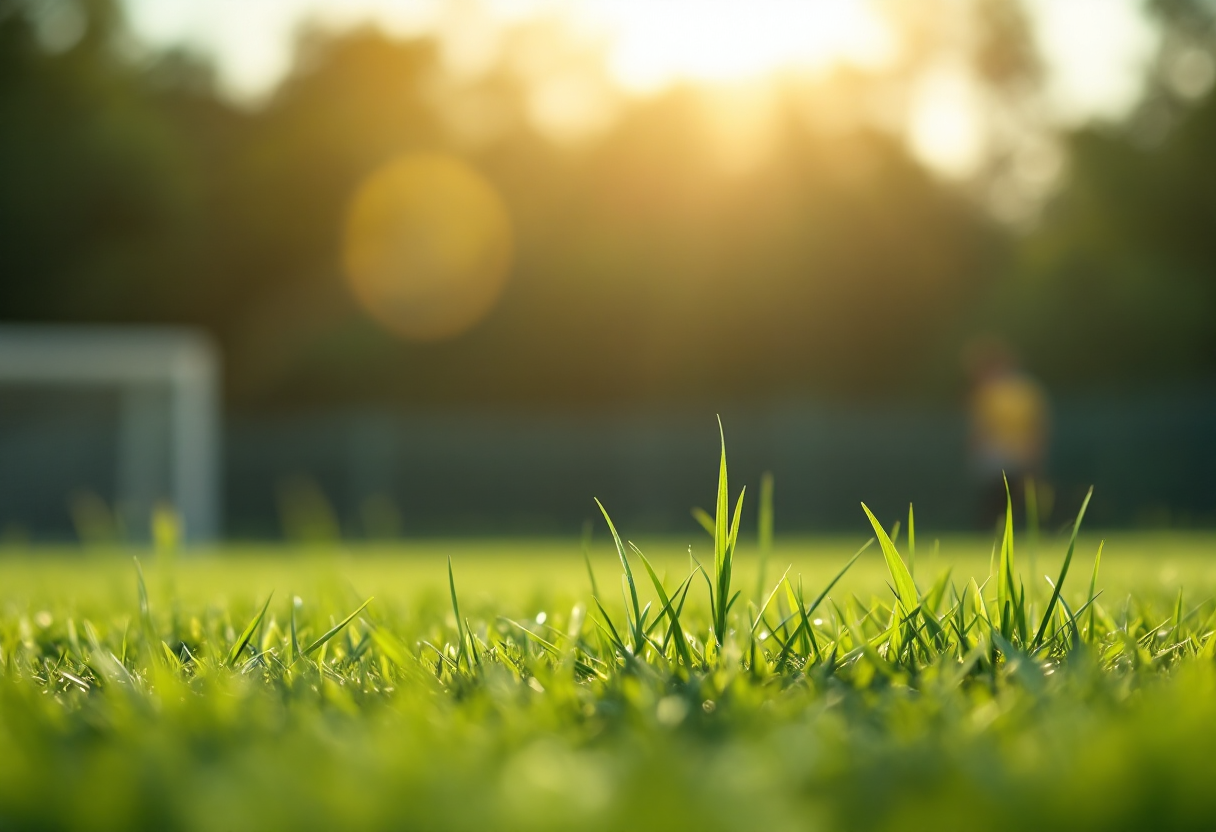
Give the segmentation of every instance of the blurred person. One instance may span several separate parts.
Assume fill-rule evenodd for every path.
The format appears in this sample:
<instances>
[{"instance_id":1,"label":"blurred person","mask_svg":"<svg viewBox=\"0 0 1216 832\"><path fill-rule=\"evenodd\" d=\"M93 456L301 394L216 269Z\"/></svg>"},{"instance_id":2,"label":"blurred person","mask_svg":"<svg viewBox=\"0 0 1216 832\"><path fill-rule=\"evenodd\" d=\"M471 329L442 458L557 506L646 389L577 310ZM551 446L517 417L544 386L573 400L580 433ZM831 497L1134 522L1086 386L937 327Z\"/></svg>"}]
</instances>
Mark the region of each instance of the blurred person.
<instances>
[{"instance_id":1,"label":"blurred person","mask_svg":"<svg viewBox=\"0 0 1216 832\"><path fill-rule=\"evenodd\" d=\"M972 341L965 350L964 359L970 385L968 408L969 422L969 464L979 500L979 519L985 527L1004 515L1006 500L1006 477L1016 512L1020 512L1028 481L1041 482L1045 467L1050 425L1049 403L1043 387L1020 367L1016 354L1004 340L990 335Z\"/></svg>"}]
</instances>

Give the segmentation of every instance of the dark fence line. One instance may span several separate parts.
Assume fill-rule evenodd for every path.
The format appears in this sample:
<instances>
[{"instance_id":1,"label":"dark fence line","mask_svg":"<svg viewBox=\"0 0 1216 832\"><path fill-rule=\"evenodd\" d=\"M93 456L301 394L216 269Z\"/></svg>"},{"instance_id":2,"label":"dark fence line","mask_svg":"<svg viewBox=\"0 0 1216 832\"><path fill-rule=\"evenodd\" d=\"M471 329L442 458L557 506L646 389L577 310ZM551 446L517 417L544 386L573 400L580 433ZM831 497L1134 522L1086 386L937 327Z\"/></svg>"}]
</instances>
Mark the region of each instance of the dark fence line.
<instances>
[{"instance_id":1,"label":"dark fence line","mask_svg":"<svg viewBox=\"0 0 1216 832\"><path fill-rule=\"evenodd\" d=\"M711 507L716 479L718 439L714 413L690 408L586 413L535 410L394 412L388 411L332 411L269 417L231 417L225 429L224 500L227 536L245 538L531 533L573 534L597 514L592 498L598 496L631 533L688 530L692 505ZM753 512L761 472L773 471L778 531L832 531L863 528L860 500L891 522L915 502L919 527L933 531L975 528L980 519L979 496L967 468L965 416L960 409L907 406L851 406L793 403L773 407L723 408L733 488L748 486ZM1048 480L1056 498L1047 526L1066 524L1090 483L1097 488L1089 519L1097 526L1216 525L1216 394L1206 390L1140 398L1067 399L1055 402ZM80 523L79 494L89 492L112 504L116 497L115 409L103 393L60 394L36 406L7 404L0 412L0 533L46 539L72 537Z\"/></svg>"}]
</instances>

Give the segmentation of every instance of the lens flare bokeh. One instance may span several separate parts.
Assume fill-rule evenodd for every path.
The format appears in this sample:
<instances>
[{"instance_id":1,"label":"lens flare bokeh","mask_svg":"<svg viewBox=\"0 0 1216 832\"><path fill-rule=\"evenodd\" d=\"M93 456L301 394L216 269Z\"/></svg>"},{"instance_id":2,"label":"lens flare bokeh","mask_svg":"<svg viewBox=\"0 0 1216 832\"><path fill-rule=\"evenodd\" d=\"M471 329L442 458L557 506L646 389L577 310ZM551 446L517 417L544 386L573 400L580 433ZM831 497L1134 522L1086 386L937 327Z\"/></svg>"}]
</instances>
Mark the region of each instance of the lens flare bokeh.
<instances>
[{"instance_id":1,"label":"lens flare bokeh","mask_svg":"<svg viewBox=\"0 0 1216 832\"><path fill-rule=\"evenodd\" d=\"M356 297L371 316L396 334L414 341L439 341L461 335L486 317L498 301L507 280L514 247L508 211L494 187L482 176L454 157L436 154L415 154L402 157L373 172L359 187L352 202L346 225L344 260L347 277Z\"/></svg>"}]
</instances>

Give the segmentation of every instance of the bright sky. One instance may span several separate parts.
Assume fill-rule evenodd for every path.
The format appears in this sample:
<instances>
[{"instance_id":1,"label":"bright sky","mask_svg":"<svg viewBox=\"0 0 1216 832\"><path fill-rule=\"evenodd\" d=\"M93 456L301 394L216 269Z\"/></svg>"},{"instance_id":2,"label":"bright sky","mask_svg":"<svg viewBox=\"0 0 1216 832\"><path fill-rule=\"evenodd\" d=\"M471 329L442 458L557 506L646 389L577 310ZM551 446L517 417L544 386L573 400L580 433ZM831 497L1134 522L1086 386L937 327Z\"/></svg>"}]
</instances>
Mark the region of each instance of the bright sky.
<instances>
[{"instance_id":1,"label":"bright sky","mask_svg":"<svg viewBox=\"0 0 1216 832\"><path fill-rule=\"evenodd\" d=\"M447 62L455 71L473 74L495 62L501 32L510 25L541 16L560 19L573 38L605 43L613 81L625 92L647 92L684 80L730 83L750 82L776 69L822 67L841 62L875 67L897 58L898 45L869 0L473 0L126 0L136 32L153 45L186 44L216 55L225 88L235 97L255 100L275 85L290 65L294 32L307 18L339 27L371 20L400 35L434 34L442 41ZM1048 93L1054 117L1067 122L1121 115L1137 97L1143 68L1156 49L1156 36L1138 0L1025 0L1034 22L1040 49L1052 73ZM910 142L922 159L946 171L964 171L980 151L974 110L976 93L948 65L927 76L917 93Z\"/></svg>"}]
</instances>

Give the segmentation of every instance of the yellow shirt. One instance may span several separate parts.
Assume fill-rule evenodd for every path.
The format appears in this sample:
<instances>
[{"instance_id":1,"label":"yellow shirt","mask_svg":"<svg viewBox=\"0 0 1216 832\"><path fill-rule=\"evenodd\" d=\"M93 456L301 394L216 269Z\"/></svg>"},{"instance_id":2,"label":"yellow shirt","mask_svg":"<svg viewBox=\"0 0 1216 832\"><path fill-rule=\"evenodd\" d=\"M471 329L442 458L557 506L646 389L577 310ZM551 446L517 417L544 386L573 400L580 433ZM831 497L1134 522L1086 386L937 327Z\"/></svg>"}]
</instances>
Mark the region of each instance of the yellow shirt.
<instances>
[{"instance_id":1,"label":"yellow shirt","mask_svg":"<svg viewBox=\"0 0 1216 832\"><path fill-rule=\"evenodd\" d=\"M1038 384L1024 376L1012 374L983 382L977 387L972 400L972 422L974 450L982 463L1006 468L1027 470L1037 467L1041 459L1046 439L1048 417L1046 396Z\"/></svg>"}]
</instances>

